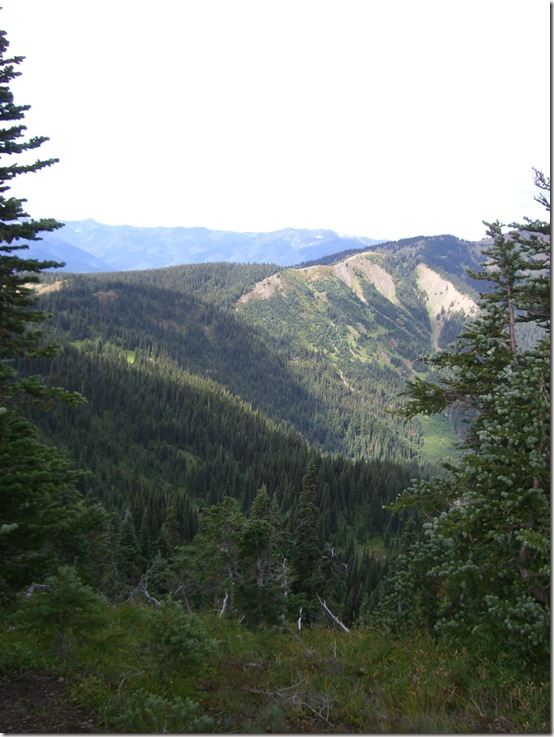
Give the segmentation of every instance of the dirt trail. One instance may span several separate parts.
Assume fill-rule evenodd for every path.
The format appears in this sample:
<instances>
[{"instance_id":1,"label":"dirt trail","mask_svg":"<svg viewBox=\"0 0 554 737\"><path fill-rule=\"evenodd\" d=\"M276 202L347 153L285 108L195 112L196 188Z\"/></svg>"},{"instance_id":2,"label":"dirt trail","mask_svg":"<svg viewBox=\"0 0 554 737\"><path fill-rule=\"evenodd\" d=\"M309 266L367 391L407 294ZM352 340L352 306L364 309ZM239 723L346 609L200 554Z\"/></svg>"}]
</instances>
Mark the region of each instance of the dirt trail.
<instances>
[{"instance_id":1,"label":"dirt trail","mask_svg":"<svg viewBox=\"0 0 554 737\"><path fill-rule=\"evenodd\" d=\"M72 703L65 680L51 675L25 671L27 672L0 673L0 732L7 734L41 734L45 733L68 734L90 733L95 732L95 714Z\"/></svg>"}]
</instances>

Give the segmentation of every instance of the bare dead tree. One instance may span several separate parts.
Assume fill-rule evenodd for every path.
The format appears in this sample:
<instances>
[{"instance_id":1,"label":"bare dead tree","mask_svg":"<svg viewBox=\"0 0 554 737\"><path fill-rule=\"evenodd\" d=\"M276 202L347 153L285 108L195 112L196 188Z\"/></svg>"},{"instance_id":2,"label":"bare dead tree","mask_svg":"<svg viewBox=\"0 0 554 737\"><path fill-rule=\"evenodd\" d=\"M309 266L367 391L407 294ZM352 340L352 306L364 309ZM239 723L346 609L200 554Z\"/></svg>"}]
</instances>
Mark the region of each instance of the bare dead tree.
<instances>
[{"instance_id":1,"label":"bare dead tree","mask_svg":"<svg viewBox=\"0 0 554 737\"><path fill-rule=\"evenodd\" d=\"M326 612L333 620L344 632L349 633L350 631L331 611L327 605L325 601L323 601L318 595L318 599L321 605Z\"/></svg>"}]
</instances>

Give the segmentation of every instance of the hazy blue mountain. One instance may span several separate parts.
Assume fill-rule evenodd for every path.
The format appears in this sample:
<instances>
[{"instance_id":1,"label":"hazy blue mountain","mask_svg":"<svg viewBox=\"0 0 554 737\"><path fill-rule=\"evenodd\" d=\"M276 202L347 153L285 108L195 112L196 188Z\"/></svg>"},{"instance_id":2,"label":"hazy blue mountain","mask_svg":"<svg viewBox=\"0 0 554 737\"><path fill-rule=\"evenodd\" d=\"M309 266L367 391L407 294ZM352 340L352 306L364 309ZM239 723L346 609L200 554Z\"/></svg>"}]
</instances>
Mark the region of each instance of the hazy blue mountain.
<instances>
[{"instance_id":1,"label":"hazy blue mountain","mask_svg":"<svg viewBox=\"0 0 554 737\"><path fill-rule=\"evenodd\" d=\"M43 244L57 247L59 253L56 257L68 262L75 255L70 249L65 253L64 248L74 247L94 256L103 263L103 270L137 270L204 262L273 263L284 267L320 258L341 251L371 247L383 241L362 237L343 237L331 230L285 229L268 233L241 233L211 230L206 228L117 226L101 224L91 219L67 222L62 230L44 236ZM96 266L91 261L91 268L80 268L87 263L81 262L78 271L97 271Z\"/></svg>"},{"instance_id":2,"label":"hazy blue mountain","mask_svg":"<svg viewBox=\"0 0 554 737\"><path fill-rule=\"evenodd\" d=\"M53 260L66 264L59 270L74 273L108 272L116 270L106 262L91 253L65 241L53 233L48 233L44 240L29 243L29 248L25 252L23 256L40 260Z\"/></svg>"}]
</instances>

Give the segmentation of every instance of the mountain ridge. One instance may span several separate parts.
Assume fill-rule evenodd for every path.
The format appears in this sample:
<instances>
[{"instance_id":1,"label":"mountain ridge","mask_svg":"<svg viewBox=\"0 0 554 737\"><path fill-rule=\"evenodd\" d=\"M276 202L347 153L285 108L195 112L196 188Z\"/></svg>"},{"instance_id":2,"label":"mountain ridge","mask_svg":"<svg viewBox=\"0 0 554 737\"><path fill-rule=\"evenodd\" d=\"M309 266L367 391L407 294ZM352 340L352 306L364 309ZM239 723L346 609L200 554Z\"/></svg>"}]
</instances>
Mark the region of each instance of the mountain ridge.
<instances>
[{"instance_id":1,"label":"mountain ridge","mask_svg":"<svg viewBox=\"0 0 554 737\"><path fill-rule=\"evenodd\" d=\"M386 244L384 251L374 250L357 253L333 264L323 264L307 266L291 267L306 278L307 282L336 278L350 289L355 296L366 305L370 304L364 293L364 282L374 287L380 295L397 307L403 307L396 294L396 277L381 264L387 260L387 248L398 256L392 244ZM438 349L440 336L445 323L454 313L461 313L465 316L475 315L479 306L471 296L472 291L470 283L466 284L466 294L461 291L460 280L456 276L457 267L448 267L453 271L450 280L444 262L438 271L417 258L417 248L411 248L411 254L416 283L422 293L429 316L431 327L431 344L434 349ZM284 293L287 288L286 278L279 274L274 274L261 281L249 292L241 296L239 303L244 304L252 299L259 300L269 299L279 292ZM429 241L436 240L423 238L418 241L421 251L425 251ZM327 300L326 292L316 292L317 296Z\"/></svg>"},{"instance_id":2,"label":"mountain ridge","mask_svg":"<svg viewBox=\"0 0 554 737\"><path fill-rule=\"evenodd\" d=\"M277 423L283 422L320 450L355 457L410 460L419 455L421 436L415 424L410 430L390 412L399 406L401 392L414 373L424 371L421 356L449 343L474 305L471 286L457 275L460 259L472 262L471 245L452 237L418 238L404 254L402 244L390 243L321 265L290 267L266 264L203 263L135 271L77 275L50 275L41 294L46 309L54 315L54 325L59 342L77 346L86 364L87 355L115 351L130 365L155 366L160 359L169 370L208 377ZM80 382L61 376L58 383L80 390Z\"/></svg>"},{"instance_id":3,"label":"mountain ridge","mask_svg":"<svg viewBox=\"0 0 554 737\"><path fill-rule=\"evenodd\" d=\"M56 253L56 258L66 262L64 270L76 273L87 273L100 270L109 271L124 271L157 268L194 263L223 262L250 263L275 263L283 267L327 256L339 251L371 247L384 241L360 236L342 236L331 230L287 228L270 232L245 232L221 231L200 227L146 227L102 224L92 219L78 221L67 221L63 229L54 233L45 233L40 242L31 245L31 255Z\"/></svg>"},{"instance_id":4,"label":"mountain ridge","mask_svg":"<svg viewBox=\"0 0 554 737\"><path fill-rule=\"evenodd\" d=\"M167 516L177 501L183 510L183 536L192 535L201 511L231 495L246 511L263 484L284 510L293 509L309 459L317 460L321 475L320 515L333 543L344 547L350 538L364 545L377 534L385 541L397 531L382 509L422 470L456 452L457 417L406 420L398 414L408 380L427 371L421 357L454 337L465 319L472 289L457 274L460 260L473 261L472 245L451 237L419 238L411 244L391 243L324 264L292 268L269 264L200 263L137 271L79 274L47 274L39 291L41 307L52 315L47 336L64 348L49 364L48 383L82 393L88 402L70 413L62 406L36 417L43 436L63 447L79 469L91 471L82 489L120 515L130 508L139 533L143 528L151 539L162 539ZM455 301L456 289L468 302ZM421 273L433 280L422 285ZM31 376L40 369L30 364Z\"/></svg>"}]
</instances>

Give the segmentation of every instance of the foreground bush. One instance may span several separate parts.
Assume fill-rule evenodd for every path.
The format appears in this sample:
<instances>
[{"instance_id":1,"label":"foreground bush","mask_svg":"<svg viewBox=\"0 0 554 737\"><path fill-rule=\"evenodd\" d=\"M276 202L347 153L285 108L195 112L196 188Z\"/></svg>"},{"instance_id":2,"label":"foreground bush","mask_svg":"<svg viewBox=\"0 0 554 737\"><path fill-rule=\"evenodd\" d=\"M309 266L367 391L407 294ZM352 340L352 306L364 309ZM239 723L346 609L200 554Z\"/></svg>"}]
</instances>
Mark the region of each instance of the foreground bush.
<instances>
[{"instance_id":1,"label":"foreground bush","mask_svg":"<svg viewBox=\"0 0 554 737\"><path fill-rule=\"evenodd\" d=\"M31 629L11 626L9 617L0 618L0 659L2 676L18 668L64 676L74 703L95 712L94 732L121 732L302 733L550 733L550 691L548 667L524 674L516 670L506 658L483 659L469 647L455 649L421 632L402 638L377 631L353 629L347 634L336 628L248 628L234 619L216 616L190 616L177 602L165 602L163 607L129 604L107 609L107 625L97 636L98 640L79 644L78 657L53 660L46 645Z\"/></svg>"}]
</instances>

